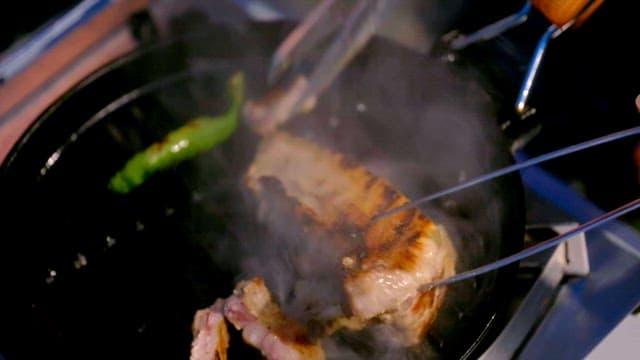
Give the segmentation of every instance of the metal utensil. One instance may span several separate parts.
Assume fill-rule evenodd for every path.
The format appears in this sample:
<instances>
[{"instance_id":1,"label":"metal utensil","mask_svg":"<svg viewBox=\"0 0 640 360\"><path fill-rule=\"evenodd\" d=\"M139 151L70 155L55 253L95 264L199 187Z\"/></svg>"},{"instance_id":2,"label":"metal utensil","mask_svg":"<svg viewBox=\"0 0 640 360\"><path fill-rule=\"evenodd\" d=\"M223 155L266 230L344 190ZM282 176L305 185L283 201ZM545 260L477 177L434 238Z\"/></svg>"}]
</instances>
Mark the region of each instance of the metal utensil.
<instances>
[{"instance_id":1,"label":"metal utensil","mask_svg":"<svg viewBox=\"0 0 640 360\"><path fill-rule=\"evenodd\" d=\"M359 0L351 7L339 0L322 0L280 45L272 57L268 76L269 82L273 84L282 78L288 69L295 73L294 84L285 90L287 94L282 97L283 101L274 103L271 109L266 110L265 118L277 118L274 122L281 123L298 113L312 108L317 98L335 79L338 75L369 41L379 26L391 1L387 0ZM317 61L313 61L311 53L323 48L325 42L329 44ZM303 61L310 70L306 72L301 71Z\"/></svg>"},{"instance_id":2,"label":"metal utensil","mask_svg":"<svg viewBox=\"0 0 640 360\"><path fill-rule=\"evenodd\" d=\"M437 199L502 176L534 166L544 162L564 156L596 146L604 144L634 135L640 134L640 126L639 126L613 133L577 144L573 145L512 165L472 179L455 186L451 187L427 196L411 201L403 205L379 214L374 217L374 220L393 215L397 213Z\"/></svg>"},{"instance_id":3,"label":"metal utensil","mask_svg":"<svg viewBox=\"0 0 640 360\"><path fill-rule=\"evenodd\" d=\"M582 224L575 228L557 236L544 241L514 254L493 262L458 274L438 281L420 286L420 290L428 290L440 286L449 285L457 282L475 277L499 269L528 257L546 250L564 242L579 234L586 232L637 209L640 208L640 198L639 198Z\"/></svg>"}]
</instances>

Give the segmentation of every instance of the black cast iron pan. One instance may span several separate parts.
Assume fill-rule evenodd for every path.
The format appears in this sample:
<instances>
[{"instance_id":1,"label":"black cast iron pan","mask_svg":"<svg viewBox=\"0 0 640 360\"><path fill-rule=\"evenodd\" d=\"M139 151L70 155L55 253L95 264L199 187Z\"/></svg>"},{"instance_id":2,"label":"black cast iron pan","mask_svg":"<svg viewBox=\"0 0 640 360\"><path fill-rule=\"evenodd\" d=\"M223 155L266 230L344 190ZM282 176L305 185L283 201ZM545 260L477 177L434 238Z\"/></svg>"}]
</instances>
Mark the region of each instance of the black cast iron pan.
<instances>
[{"instance_id":1,"label":"black cast iron pan","mask_svg":"<svg viewBox=\"0 0 640 360\"><path fill-rule=\"evenodd\" d=\"M240 202L241 175L252 158L258 138L243 125L225 145L155 176L129 195L114 195L107 190L108 179L129 157L196 115L220 113L226 107L221 95L226 77L237 68L247 72L249 96L255 96L264 90L266 59L285 32L280 24L243 31L211 26L184 37L161 41L115 62L82 82L41 115L18 143L0 169L0 223L3 227L0 242L0 352L7 360L38 358L187 358L191 339L190 325L195 310L209 305L218 297L227 297L242 274L242 235L254 220L250 208ZM512 162L491 112L491 104L469 73L376 39L322 98L316 111L289 124L288 130L345 153L387 177L410 197L420 196ZM451 228L460 255L459 270L482 264L519 249L522 243L524 208L519 178L514 176L485 184L430 205L424 211ZM510 269L452 286L442 310L421 351L407 354L414 357L460 358L481 352L501 325L509 298ZM258 354L234 337L230 358L247 358ZM365 349L360 352L363 357L376 356Z\"/></svg>"}]
</instances>

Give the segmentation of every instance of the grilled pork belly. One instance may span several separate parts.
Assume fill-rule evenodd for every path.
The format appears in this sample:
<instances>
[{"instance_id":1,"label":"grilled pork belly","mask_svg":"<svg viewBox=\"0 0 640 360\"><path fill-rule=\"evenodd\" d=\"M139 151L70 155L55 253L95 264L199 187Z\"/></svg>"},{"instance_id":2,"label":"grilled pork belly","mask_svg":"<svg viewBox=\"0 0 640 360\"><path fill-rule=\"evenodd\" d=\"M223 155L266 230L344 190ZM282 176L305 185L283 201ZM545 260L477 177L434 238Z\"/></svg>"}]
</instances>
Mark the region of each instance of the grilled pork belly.
<instances>
[{"instance_id":1,"label":"grilled pork belly","mask_svg":"<svg viewBox=\"0 0 640 360\"><path fill-rule=\"evenodd\" d=\"M361 327L373 320L389 325L398 344L413 345L420 341L435 317L445 294L445 287L424 291L417 291L420 285L452 275L455 267L455 253L445 230L428 219L416 208L374 221L372 217L381 212L404 204L410 201L385 180L374 175L342 154L336 153L304 139L282 132L275 132L262 140L253 163L246 173L246 185L255 193L263 212L268 211L274 195L269 193L275 181L286 198L295 200L297 222L302 222L308 234L322 234L322 236L310 236L311 241L329 241L336 255L342 284L343 314L326 325L329 333L343 324L351 329Z\"/></svg>"},{"instance_id":2,"label":"grilled pork belly","mask_svg":"<svg viewBox=\"0 0 640 360\"><path fill-rule=\"evenodd\" d=\"M239 282L232 296L226 300L224 310L225 316L238 330L242 330L243 339L249 344L260 350L267 359L276 360L319 360L325 358L324 352L318 341L312 341L309 337L305 328L284 316L277 305L272 299L269 291L261 278L255 278L249 281Z\"/></svg>"},{"instance_id":3,"label":"grilled pork belly","mask_svg":"<svg viewBox=\"0 0 640 360\"><path fill-rule=\"evenodd\" d=\"M218 299L211 307L198 311L194 317L193 328L194 339L192 343L190 360L227 360L227 350L229 342L229 336L225 322L223 311L224 302Z\"/></svg>"}]
</instances>

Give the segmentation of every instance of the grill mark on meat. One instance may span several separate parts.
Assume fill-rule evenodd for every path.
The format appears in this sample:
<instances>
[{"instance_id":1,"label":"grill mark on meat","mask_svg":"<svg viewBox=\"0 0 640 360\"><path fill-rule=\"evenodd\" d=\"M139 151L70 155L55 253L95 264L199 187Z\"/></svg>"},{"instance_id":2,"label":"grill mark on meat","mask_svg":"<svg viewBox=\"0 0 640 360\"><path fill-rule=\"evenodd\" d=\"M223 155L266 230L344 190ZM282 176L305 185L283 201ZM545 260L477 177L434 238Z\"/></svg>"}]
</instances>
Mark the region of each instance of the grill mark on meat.
<instances>
[{"instance_id":1,"label":"grill mark on meat","mask_svg":"<svg viewBox=\"0 0 640 360\"><path fill-rule=\"evenodd\" d=\"M432 321L445 293L444 287L421 294L417 293L418 285L454 274L455 252L445 233L416 208L411 209L374 221L372 217L381 212L404 204L410 201L385 180L376 176L347 157L330 151L306 140L284 133L274 133L260 144L256 157L247 172L247 186L256 194L259 203L267 201L257 180L262 176L271 176L279 179L287 196L301 207L297 221L303 221L310 231L325 234L321 239L342 245L335 249L340 256L338 264L344 288L343 317L325 322L329 333L342 326L352 328L376 321L390 324L403 334L401 343L415 346ZM399 302L406 302L406 306L399 308Z\"/></svg>"},{"instance_id":2,"label":"grill mark on meat","mask_svg":"<svg viewBox=\"0 0 640 360\"><path fill-rule=\"evenodd\" d=\"M419 232L415 232L407 239L407 243L412 246L413 245L420 239L421 235Z\"/></svg>"},{"instance_id":3,"label":"grill mark on meat","mask_svg":"<svg viewBox=\"0 0 640 360\"><path fill-rule=\"evenodd\" d=\"M388 204L392 204L396 202L401 196L396 190L388 186L385 186L383 190L383 198L387 205Z\"/></svg>"},{"instance_id":4,"label":"grill mark on meat","mask_svg":"<svg viewBox=\"0 0 640 360\"><path fill-rule=\"evenodd\" d=\"M419 253L421 249L417 249L421 243L416 242L413 246L409 246L403 249L403 253L400 257L396 257L396 262L398 267L402 270L409 272L417 268L418 263L420 254Z\"/></svg>"},{"instance_id":5,"label":"grill mark on meat","mask_svg":"<svg viewBox=\"0 0 640 360\"><path fill-rule=\"evenodd\" d=\"M426 291L428 292L423 292L419 297L419 299L413 306L411 310L415 313L420 313L424 311L432 306L434 302L434 296L433 292L432 292Z\"/></svg>"},{"instance_id":6,"label":"grill mark on meat","mask_svg":"<svg viewBox=\"0 0 640 360\"><path fill-rule=\"evenodd\" d=\"M370 177L365 183L364 185L364 189L368 191L369 190L373 187L373 185L377 183L378 181L378 179L374 177Z\"/></svg>"},{"instance_id":7,"label":"grill mark on meat","mask_svg":"<svg viewBox=\"0 0 640 360\"><path fill-rule=\"evenodd\" d=\"M416 302L411 309L411 312L415 314L420 314L430 309L434 306L435 300L435 293L431 291L421 294ZM429 327L435 320L436 316L432 316L429 320L422 323L420 325L416 332L418 338L422 338L426 333Z\"/></svg>"},{"instance_id":8,"label":"grill mark on meat","mask_svg":"<svg viewBox=\"0 0 640 360\"><path fill-rule=\"evenodd\" d=\"M405 211L407 212L402 212L397 215L400 215L401 219L399 219L394 228L394 233L395 231L396 236L400 237L403 236L410 226L412 221L415 216L415 211Z\"/></svg>"}]
</instances>

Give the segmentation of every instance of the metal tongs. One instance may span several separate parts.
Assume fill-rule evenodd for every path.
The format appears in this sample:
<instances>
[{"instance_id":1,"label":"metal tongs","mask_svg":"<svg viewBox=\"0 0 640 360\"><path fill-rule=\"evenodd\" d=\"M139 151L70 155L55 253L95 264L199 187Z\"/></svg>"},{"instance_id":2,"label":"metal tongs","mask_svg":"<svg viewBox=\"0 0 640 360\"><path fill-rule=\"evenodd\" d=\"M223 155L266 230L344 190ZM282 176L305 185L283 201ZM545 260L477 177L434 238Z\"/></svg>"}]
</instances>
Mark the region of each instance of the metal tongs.
<instances>
[{"instance_id":1,"label":"metal tongs","mask_svg":"<svg viewBox=\"0 0 640 360\"><path fill-rule=\"evenodd\" d=\"M405 204L378 214L372 219L374 221L449 195L508 174L524 170L548 161L598 146L633 136L640 135L640 126L633 127L559 149L488 173L468 180L459 184L411 201ZM427 290L435 287L448 285L494 271L529 257L558 245L578 235L603 225L608 222L640 208L640 198L639 198L586 222L569 231L513 254L484 265L464 271L453 276L420 286L420 290ZM640 258L640 252L621 238L622 246Z\"/></svg>"},{"instance_id":2,"label":"metal tongs","mask_svg":"<svg viewBox=\"0 0 640 360\"><path fill-rule=\"evenodd\" d=\"M376 32L393 1L387 0L358 0L351 2L343 0L322 0L282 43L272 57L268 75L269 84L274 85L282 80L288 71L293 78L285 89L276 94L270 94L261 100L247 102L248 119L259 133L268 133L294 116L312 109L321 93L328 88L340 73L368 42ZM582 224L571 230L514 254L485 265L459 273L453 276L421 286L421 290L447 285L491 272L553 247L579 234L593 229L630 212L640 208L640 198ZM550 160L627 137L640 134L640 126L632 128L561 149L478 177L419 199L377 215L373 220L379 219L496 178L537 165ZM454 48L461 48L499 33L524 21L532 6L528 1L524 9L517 14L472 36L458 38L454 43ZM524 111L527 96L545 47L550 37L558 35L575 23L574 19L560 27L552 25L538 48L523 88L521 97L518 101L519 111ZM314 55L325 43L329 44L316 62L311 61ZM603 0L592 0L586 5L600 4Z\"/></svg>"},{"instance_id":3,"label":"metal tongs","mask_svg":"<svg viewBox=\"0 0 640 360\"><path fill-rule=\"evenodd\" d=\"M390 0L358 0L354 1L334 0L322 0L303 20L282 43L275 52L272 58L268 74L268 83L273 86L289 75L289 84L275 96L271 95L257 101L249 102L247 107L248 117L258 132L263 133L269 132L295 115L311 110L322 92L329 87L338 75L365 46L375 33L385 16ZM317 58L313 58L316 53L322 54Z\"/></svg>"}]
</instances>

